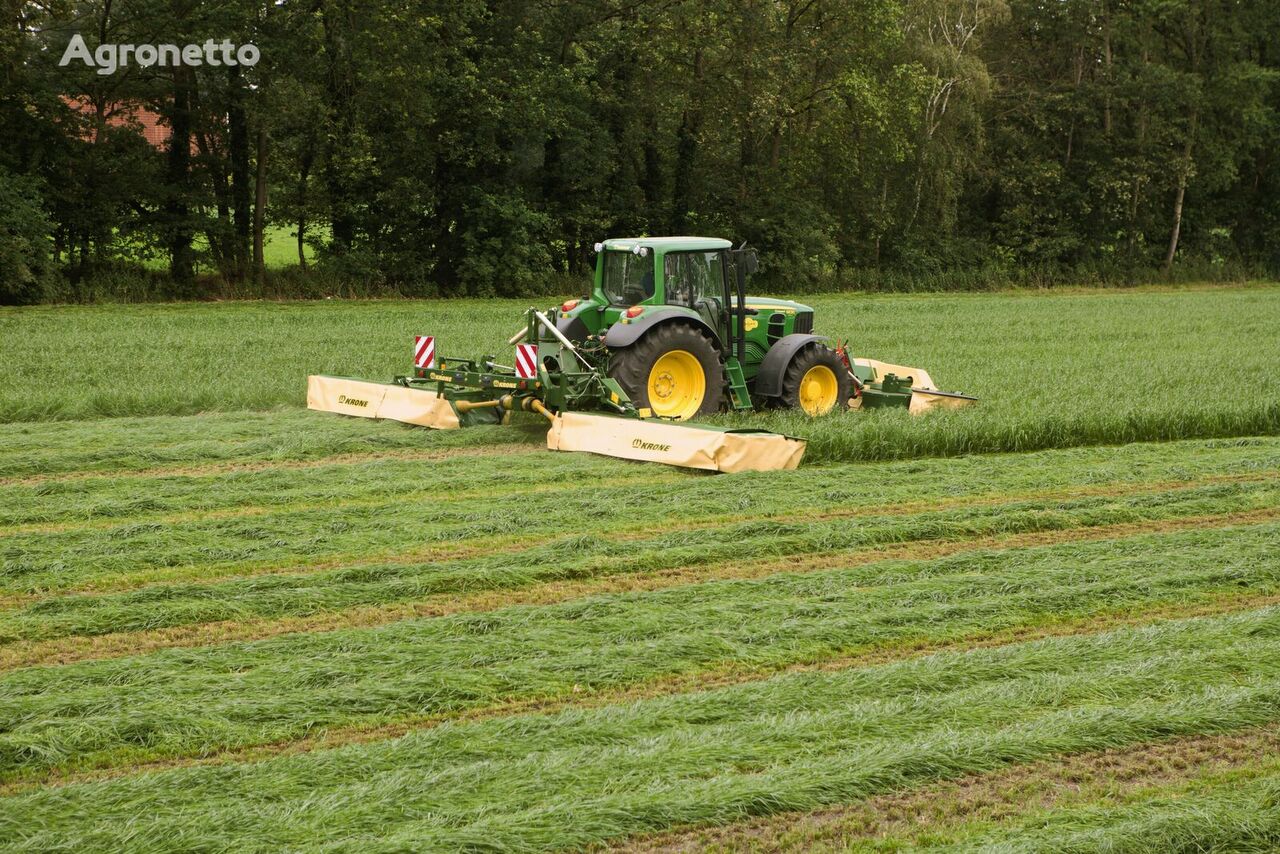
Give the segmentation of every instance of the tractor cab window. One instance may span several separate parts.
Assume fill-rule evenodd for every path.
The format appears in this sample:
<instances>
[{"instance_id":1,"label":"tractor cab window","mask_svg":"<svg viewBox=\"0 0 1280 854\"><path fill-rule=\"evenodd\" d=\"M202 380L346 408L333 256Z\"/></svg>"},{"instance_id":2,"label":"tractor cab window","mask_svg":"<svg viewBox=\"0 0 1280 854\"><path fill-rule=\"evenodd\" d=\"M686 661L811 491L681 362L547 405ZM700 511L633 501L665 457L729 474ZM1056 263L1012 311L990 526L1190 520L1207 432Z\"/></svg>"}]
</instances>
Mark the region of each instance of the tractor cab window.
<instances>
[{"instance_id":1,"label":"tractor cab window","mask_svg":"<svg viewBox=\"0 0 1280 854\"><path fill-rule=\"evenodd\" d=\"M664 267L665 299L667 303L696 307L701 300L720 299L723 293L723 260L721 251L669 252L665 257Z\"/></svg>"},{"instance_id":2,"label":"tractor cab window","mask_svg":"<svg viewBox=\"0 0 1280 854\"><path fill-rule=\"evenodd\" d=\"M613 250L605 252L602 288L610 304L628 306L639 303L653 296L655 291L654 260L653 252L649 252L642 256L626 251Z\"/></svg>"}]
</instances>

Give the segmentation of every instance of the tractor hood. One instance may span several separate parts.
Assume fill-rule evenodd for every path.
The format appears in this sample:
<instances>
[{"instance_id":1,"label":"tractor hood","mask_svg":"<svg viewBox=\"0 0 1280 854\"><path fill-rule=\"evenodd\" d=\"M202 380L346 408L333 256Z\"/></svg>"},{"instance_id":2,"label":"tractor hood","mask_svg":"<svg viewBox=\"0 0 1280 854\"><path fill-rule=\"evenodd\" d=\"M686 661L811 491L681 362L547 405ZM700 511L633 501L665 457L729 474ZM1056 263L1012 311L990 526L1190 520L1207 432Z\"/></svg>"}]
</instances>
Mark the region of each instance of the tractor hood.
<instances>
[{"instance_id":1,"label":"tractor hood","mask_svg":"<svg viewBox=\"0 0 1280 854\"><path fill-rule=\"evenodd\" d=\"M758 298L747 295L745 305L748 310L754 309L759 312L780 312L784 314L793 314L803 312L812 312L813 308L807 305L792 301L769 298ZM736 297L732 303L736 307Z\"/></svg>"}]
</instances>

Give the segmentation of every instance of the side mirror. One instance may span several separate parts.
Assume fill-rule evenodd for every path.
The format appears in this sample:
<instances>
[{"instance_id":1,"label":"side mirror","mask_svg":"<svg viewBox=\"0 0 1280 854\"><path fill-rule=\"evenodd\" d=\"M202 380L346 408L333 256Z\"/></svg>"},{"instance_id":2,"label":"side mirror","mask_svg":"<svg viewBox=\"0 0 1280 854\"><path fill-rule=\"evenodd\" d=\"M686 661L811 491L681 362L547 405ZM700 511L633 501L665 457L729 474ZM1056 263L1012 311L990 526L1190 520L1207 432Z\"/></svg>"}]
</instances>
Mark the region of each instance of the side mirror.
<instances>
[{"instance_id":1,"label":"side mirror","mask_svg":"<svg viewBox=\"0 0 1280 854\"><path fill-rule=\"evenodd\" d=\"M758 256L755 249L747 249L743 254L743 258L744 270L747 275L754 275L758 270L759 265Z\"/></svg>"}]
</instances>

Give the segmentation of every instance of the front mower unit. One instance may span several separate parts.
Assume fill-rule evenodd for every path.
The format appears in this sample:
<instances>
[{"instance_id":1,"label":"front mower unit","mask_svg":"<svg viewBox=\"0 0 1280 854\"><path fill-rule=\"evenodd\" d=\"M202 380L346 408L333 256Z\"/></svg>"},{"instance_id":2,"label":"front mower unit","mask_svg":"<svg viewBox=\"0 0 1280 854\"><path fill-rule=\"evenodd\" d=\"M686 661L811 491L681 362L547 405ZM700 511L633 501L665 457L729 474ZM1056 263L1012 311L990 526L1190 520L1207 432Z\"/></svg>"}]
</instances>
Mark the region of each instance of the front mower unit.
<instances>
[{"instance_id":1,"label":"front mower unit","mask_svg":"<svg viewBox=\"0 0 1280 854\"><path fill-rule=\"evenodd\" d=\"M916 415L932 410L962 407L976 402L977 398L963 393L941 391L936 388L928 372L922 369L862 358L850 360L850 370L858 381L859 392L851 408L872 409L886 407L906 407L912 415Z\"/></svg>"},{"instance_id":2,"label":"front mower unit","mask_svg":"<svg viewBox=\"0 0 1280 854\"><path fill-rule=\"evenodd\" d=\"M805 441L765 431L739 430L660 419L634 405L624 390L604 372L605 352L599 341L578 345L563 338L549 316L529 308L526 328L511 340L517 347L514 367L497 364L491 355L469 360L442 356L387 384L324 376L309 376L308 408L370 418L388 418L437 429L455 429L465 426L506 423L514 410L536 413L549 420L548 449L584 452L719 472L796 469L804 453ZM519 341L537 341L533 346Z\"/></svg>"}]
</instances>

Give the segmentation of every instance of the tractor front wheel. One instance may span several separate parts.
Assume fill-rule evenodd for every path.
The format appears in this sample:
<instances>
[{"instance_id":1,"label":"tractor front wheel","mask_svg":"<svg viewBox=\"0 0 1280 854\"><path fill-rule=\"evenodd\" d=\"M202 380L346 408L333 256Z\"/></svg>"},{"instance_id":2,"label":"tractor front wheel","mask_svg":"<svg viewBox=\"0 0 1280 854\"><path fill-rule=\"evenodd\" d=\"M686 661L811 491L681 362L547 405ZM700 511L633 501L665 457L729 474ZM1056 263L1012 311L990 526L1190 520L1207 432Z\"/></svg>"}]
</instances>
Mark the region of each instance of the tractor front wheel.
<instances>
[{"instance_id":1,"label":"tractor front wheel","mask_svg":"<svg viewBox=\"0 0 1280 854\"><path fill-rule=\"evenodd\" d=\"M718 410L723 388L723 368L713 344L706 336L687 324L675 322L660 325L628 347L611 351L609 375L618 382L638 408L649 408L655 416L685 420L701 415L714 413Z\"/></svg>"},{"instance_id":2,"label":"tractor front wheel","mask_svg":"<svg viewBox=\"0 0 1280 854\"><path fill-rule=\"evenodd\" d=\"M800 409L813 417L825 415L835 410L846 408L854 390L846 366L835 351L819 343L813 343L803 349L794 357L783 378L780 402L783 407Z\"/></svg>"}]
</instances>

